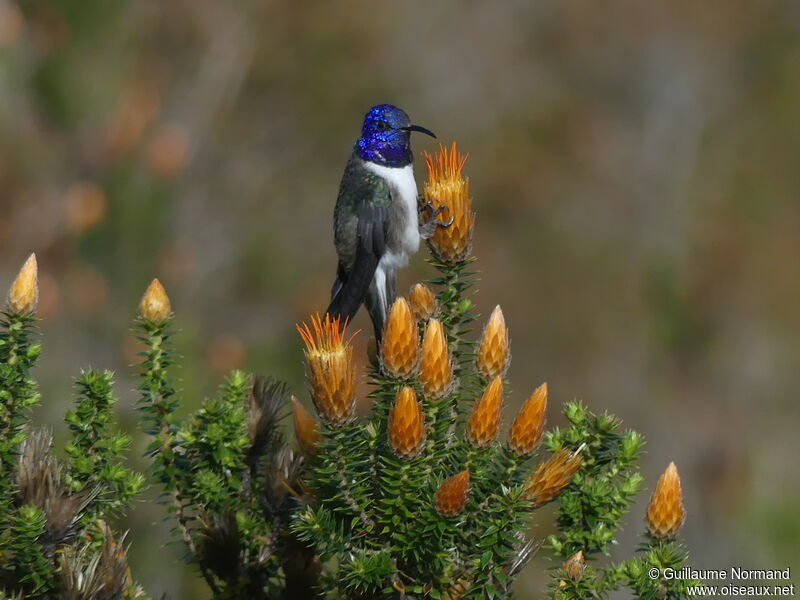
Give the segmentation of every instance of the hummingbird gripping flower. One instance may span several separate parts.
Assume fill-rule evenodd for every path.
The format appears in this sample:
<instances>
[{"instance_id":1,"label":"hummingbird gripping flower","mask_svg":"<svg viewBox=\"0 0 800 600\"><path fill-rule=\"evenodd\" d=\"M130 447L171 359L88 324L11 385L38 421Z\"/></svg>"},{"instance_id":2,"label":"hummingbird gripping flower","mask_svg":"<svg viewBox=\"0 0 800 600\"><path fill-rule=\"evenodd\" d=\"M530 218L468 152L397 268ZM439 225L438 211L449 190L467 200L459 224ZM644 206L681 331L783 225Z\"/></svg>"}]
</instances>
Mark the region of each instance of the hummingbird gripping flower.
<instances>
[{"instance_id":1,"label":"hummingbird gripping flower","mask_svg":"<svg viewBox=\"0 0 800 600\"><path fill-rule=\"evenodd\" d=\"M411 256L417 252L421 238L428 239L438 226L448 225L434 219L439 213L429 206L434 218L420 226L417 187L413 172L413 157L410 146L410 133L415 131L436 137L429 129L411 124L408 114L393 105L383 104L372 107L365 116L362 131L344 171L334 212L334 238L338 256L337 276L332 288L331 301L327 311L333 318L340 317L342 323L351 319L361 305L365 304L373 323L376 338L379 342L388 311L396 296L396 274L398 269L407 265Z\"/></svg>"}]
</instances>

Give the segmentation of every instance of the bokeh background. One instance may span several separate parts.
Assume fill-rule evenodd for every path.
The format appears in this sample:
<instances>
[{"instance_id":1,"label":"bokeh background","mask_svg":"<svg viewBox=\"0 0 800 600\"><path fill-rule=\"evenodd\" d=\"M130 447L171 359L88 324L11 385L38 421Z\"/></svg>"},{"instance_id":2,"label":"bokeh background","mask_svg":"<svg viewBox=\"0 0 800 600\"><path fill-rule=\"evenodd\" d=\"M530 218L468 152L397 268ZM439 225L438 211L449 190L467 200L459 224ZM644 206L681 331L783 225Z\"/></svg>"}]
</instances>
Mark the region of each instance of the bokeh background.
<instances>
[{"instance_id":1,"label":"bokeh background","mask_svg":"<svg viewBox=\"0 0 800 600\"><path fill-rule=\"evenodd\" d=\"M185 411L215 391L223 373L235 366L282 377L302 396L301 348L293 324L325 306L335 267L330 220L341 172L368 106L389 101L470 154L467 167L478 215L475 246L483 281L476 303L484 316L500 302L513 336L509 413L543 380L551 385L550 423L559 423L558 406L574 396L619 415L649 439L642 466L649 489L671 459L682 475L688 513L684 534L696 568L800 566L800 477L797 470L800 354L800 6L795 0L627 2L559 1L303 2L190 0L0 0L0 281L6 287L29 252L39 254L45 354L38 372L45 398L34 419L63 431L60 419L72 396L71 379L85 365L116 370L120 415L127 430L137 432L131 365L136 355L129 328L140 294L154 275L165 283L178 316ZM167 591L176 599L208 597L195 576L179 563L158 506L144 501L128 519L135 575L154 596ZM632 510L615 556L627 556L635 549L648 492ZM538 557L517 585L520 598L541 597L547 560ZM401 289L432 274L422 252L401 276ZM138 433L132 461L141 468L145 441ZM425 136L414 139L417 152L437 147ZM545 516L534 532L550 530Z\"/></svg>"}]
</instances>

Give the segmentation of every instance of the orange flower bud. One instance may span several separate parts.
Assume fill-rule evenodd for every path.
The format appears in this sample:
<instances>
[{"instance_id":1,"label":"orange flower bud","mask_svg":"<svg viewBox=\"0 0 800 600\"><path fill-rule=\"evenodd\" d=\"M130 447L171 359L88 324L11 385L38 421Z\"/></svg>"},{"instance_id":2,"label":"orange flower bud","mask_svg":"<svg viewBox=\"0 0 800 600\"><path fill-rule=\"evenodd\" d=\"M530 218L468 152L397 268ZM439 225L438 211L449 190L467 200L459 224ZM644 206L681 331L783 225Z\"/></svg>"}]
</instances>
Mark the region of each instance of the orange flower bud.
<instances>
[{"instance_id":1,"label":"orange flower bud","mask_svg":"<svg viewBox=\"0 0 800 600\"><path fill-rule=\"evenodd\" d=\"M529 501L533 503L534 507L539 507L554 499L570 482L582 463L582 459L576 454L564 448L555 453L546 461L540 463L536 470L527 482L524 497Z\"/></svg>"},{"instance_id":2,"label":"orange flower bud","mask_svg":"<svg viewBox=\"0 0 800 600\"><path fill-rule=\"evenodd\" d=\"M573 581L577 581L582 578L585 567L585 559L582 551L578 551L569 557L564 563L563 568L569 578Z\"/></svg>"},{"instance_id":3,"label":"orange flower bud","mask_svg":"<svg viewBox=\"0 0 800 600\"><path fill-rule=\"evenodd\" d=\"M441 598L441 600L461 600L469 588L471 582L468 577L464 576L455 581L444 594Z\"/></svg>"},{"instance_id":4,"label":"orange flower bud","mask_svg":"<svg viewBox=\"0 0 800 600\"><path fill-rule=\"evenodd\" d=\"M139 307L139 314L146 320L156 323L160 323L166 320L170 316L171 310L171 306L169 298L163 286L158 279L153 279L146 290L141 300Z\"/></svg>"},{"instance_id":5,"label":"orange flower bud","mask_svg":"<svg viewBox=\"0 0 800 600\"><path fill-rule=\"evenodd\" d=\"M503 382L501 376L495 376L485 390L483 395L474 406L468 421L466 430L467 438L472 445L479 448L483 448L491 444L497 436L499 430L501 406L503 399Z\"/></svg>"},{"instance_id":6,"label":"orange flower bud","mask_svg":"<svg viewBox=\"0 0 800 600\"><path fill-rule=\"evenodd\" d=\"M509 449L518 456L524 456L533 452L539 444L543 433L545 422L545 414L548 392L547 384L543 382L531 395L517 414L509 430L508 442Z\"/></svg>"},{"instance_id":7,"label":"orange flower bud","mask_svg":"<svg viewBox=\"0 0 800 600\"><path fill-rule=\"evenodd\" d=\"M415 391L411 387L405 386L398 391L388 417L387 433L390 446L398 457L410 459L417 455L421 449L425 436L425 428L423 412L417 400Z\"/></svg>"},{"instance_id":8,"label":"orange flower bud","mask_svg":"<svg viewBox=\"0 0 800 600\"><path fill-rule=\"evenodd\" d=\"M441 322L435 319L430 319L427 324L423 338L421 359L419 373L419 379L424 395L433 399L438 399L451 392L453 381L453 372L445 334Z\"/></svg>"},{"instance_id":9,"label":"orange flower bud","mask_svg":"<svg viewBox=\"0 0 800 600\"><path fill-rule=\"evenodd\" d=\"M332 427L340 427L352 418L356 404L356 375L353 360L353 348L351 342L344 340L339 318L331 319L330 315L326 313L324 320L318 314L311 316L311 326L304 324L296 326L305 344L306 374L311 390L311 395L318 413L325 423Z\"/></svg>"},{"instance_id":10,"label":"orange flower bud","mask_svg":"<svg viewBox=\"0 0 800 600\"><path fill-rule=\"evenodd\" d=\"M434 316L437 308L437 301L435 295L429 287L421 283L417 283L410 289L409 296L409 302L416 318L419 320L426 320Z\"/></svg>"},{"instance_id":11,"label":"orange flower bud","mask_svg":"<svg viewBox=\"0 0 800 600\"><path fill-rule=\"evenodd\" d=\"M437 512L442 516L447 517L451 517L456 515L461 512L466 504L468 496L470 475L468 470L464 470L444 481L440 486L435 495L435 504Z\"/></svg>"},{"instance_id":12,"label":"orange flower bud","mask_svg":"<svg viewBox=\"0 0 800 600\"><path fill-rule=\"evenodd\" d=\"M35 311L39 299L38 268L36 255L32 253L27 259L10 287L7 299L7 304L10 312L19 315L26 315Z\"/></svg>"},{"instance_id":13,"label":"orange flower bud","mask_svg":"<svg viewBox=\"0 0 800 600\"><path fill-rule=\"evenodd\" d=\"M397 379L405 379L413 375L419 362L420 348L420 343L417 325L408 303L403 297L399 297L393 303L384 327L383 338L380 349L380 354L382 369L389 377Z\"/></svg>"},{"instance_id":14,"label":"orange flower bud","mask_svg":"<svg viewBox=\"0 0 800 600\"><path fill-rule=\"evenodd\" d=\"M445 222L452 218L452 223L445 227L437 227L429 240L430 247L435 257L443 263L453 264L467 259L471 251L475 214L471 209L471 200L469 196L469 180L462 177L461 172L468 156L459 155L454 141L449 152L443 144L435 156L423 153L429 175L423 187L423 197L436 209L443 205L443 210L437 218Z\"/></svg>"},{"instance_id":15,"label":"orange flower bud","mask_svg":"<svg viewBox=\"0 0 800 600\"><path fill-rule=\"evenodd\" d=\"M302 451L309 455L315 455L319 449L318 444L322 437L319 431L319 427L315 418L310 414L296 397L292 396L293 415L295 436L298 443Z\"/></svg>"},{"instance_id":16,"label":"orange flower bud","mask_svg":"<svg viewBox=\"0 0 800 600\"><path fill-rule=\"evenodd\" d=\"M670 539L676 536L686 517L683 501L679 475L675 463L671 462L659 479L650 500L646 513L645 522L650 533L657 538Z\"/></svg>"},{"instance_id":17,"label":"orange flower bud","mask_svg":"<svg viewBox=\"0 0 800 600\"><path fill-rule=\"evenodd\" d=\"M476 367L483 377L488 380L496 376L504 376L510 362L509 336L502 311L498 304L492 313L483 331L476 358Z\"/></svg>"}]
</instances>

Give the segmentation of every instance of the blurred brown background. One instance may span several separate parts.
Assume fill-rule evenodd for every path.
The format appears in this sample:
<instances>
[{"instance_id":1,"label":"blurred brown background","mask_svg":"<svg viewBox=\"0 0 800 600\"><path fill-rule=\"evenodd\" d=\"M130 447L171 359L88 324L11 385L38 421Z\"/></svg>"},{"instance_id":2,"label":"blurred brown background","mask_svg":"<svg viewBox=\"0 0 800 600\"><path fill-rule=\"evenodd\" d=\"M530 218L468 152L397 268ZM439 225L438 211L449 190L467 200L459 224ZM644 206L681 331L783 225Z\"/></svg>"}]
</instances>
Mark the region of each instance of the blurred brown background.
<instances>
[{"instance_id":1,"label":"blurred brown background","mask_svg":"<svg viewBox=\"0 0 800 600\"><path fill-rule=\"evenodd\" d=\"M335 267L330 220L341 172L368 106L389 101L471 154L467 165L478 215L475 249L483 279L477 304L484 315L500 302L512 331L512 406L544 379L551 385L550 423L557 423L560 403L576 396L617 414L649 439L643 469L649 490L670 459L681 469L689 517L684 530L694 567L784 568L797 565L800 546L797 383L800 364L800 5L794 0L630 2L342 2L94 0L0 0L0 281L5 287L31 250L40 258L45 353L38 373L46 399L34 419L57 426L70 400L70 379L84 365L115 369L124 427L137 431L130 363L136 358L128 326L142 291L154 275L166 284L179 320L186 410L216 389L222 373L234 367L274 373L303 393L301 349L293 324L325 306ZM177 598L207 598L202 584L178 562L179 547L158 548L169 540L159 507L140 502L128 522L135 574L155 597L165 590ZM546 560L536 559L518 586L520 598L540 597ZM648 491L630 514L617 555L634 551ZM422 252L402 275L401 289L431 274ZM436 149L433 142L418 136L415 151ZM139 468L145 441L138 435L134 453ZM544 516L536 533L549 530Z\"/></svg>"}]
</instances>

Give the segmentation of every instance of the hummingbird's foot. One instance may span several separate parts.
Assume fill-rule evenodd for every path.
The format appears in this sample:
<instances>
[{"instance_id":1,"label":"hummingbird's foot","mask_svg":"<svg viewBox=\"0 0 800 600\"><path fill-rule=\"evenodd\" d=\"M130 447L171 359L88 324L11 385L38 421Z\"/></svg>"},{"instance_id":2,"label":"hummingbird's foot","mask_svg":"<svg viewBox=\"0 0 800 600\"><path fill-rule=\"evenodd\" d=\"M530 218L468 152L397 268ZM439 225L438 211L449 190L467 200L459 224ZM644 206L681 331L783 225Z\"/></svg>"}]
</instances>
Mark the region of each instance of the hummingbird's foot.
<instances>
[{"instance_id":1,"label":"hummingbird's foot","mask_svg":"<svg viewBox=\"0 0 800 600\"><path fill-rule=\"evenodd\" d=\"M434 219L445 209L445 205L440 205L436 209L433 204L429 200L425 200L423 196L418 196L418 201L420 206L423 211L428 211L431 213L429 218Z\"/></svg>"},{"instance_id":2,"label":"hummingbird's foot","mask_svg":"<svg viewBox=\"0 0 800 600\"><path fill-rule=\"evenodd\" d=\"M441 204L438 208L434 209L432 204L428 203L425 208L431 212L431 217L429 221L419 226L419 233L421 238L428 240L435 232L437 227L450 227L454 221L454 216L448 221L442 221L436 218L445 208L445 206Z\"/></svg>"}]
</instances>

